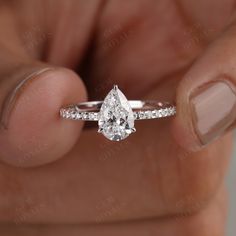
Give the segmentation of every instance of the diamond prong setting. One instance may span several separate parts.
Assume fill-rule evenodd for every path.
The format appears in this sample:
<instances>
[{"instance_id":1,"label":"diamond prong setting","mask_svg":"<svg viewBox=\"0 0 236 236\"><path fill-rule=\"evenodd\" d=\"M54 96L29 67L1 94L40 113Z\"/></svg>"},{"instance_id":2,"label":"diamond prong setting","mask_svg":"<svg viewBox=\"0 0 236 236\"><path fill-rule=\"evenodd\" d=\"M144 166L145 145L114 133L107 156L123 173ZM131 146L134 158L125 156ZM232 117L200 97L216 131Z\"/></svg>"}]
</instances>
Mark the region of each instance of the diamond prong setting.
<instances>
[{"instance_id":1,"label":"diamond prong setting","mask_svg":"<svg viewBox=\"0 0 236 236\"><path fill-rule=\"evenodd\" d=\"M124 94L123 94L116 84L105 98L100 110L99 115L99 122L98 120L99 132L101 133L110 140L114 141L118 141L122 140L126 138L135 131L134 124L134 114L128 101Z\"/></svg>"},{"instance_id":2,"label":"diamond prong setting","mask_svg":"<svg viewBox=\"0 0 236 236\"><path fill-rule=\"evenodd\" d=\"M102 133L103 131L102 127L101 129L100 127L98 130L98 133Z\"/></svg>"},{"instance_id":3,"label":"diamond prong setting","mask_svg":"<svg viewBox=\"0 0 236 236\"><path fill-rule=\"evenodd\" d=\"M136 132L136 128L134 127L131 129L132 133L135 133Z\"/></svg>"}]
</instances>

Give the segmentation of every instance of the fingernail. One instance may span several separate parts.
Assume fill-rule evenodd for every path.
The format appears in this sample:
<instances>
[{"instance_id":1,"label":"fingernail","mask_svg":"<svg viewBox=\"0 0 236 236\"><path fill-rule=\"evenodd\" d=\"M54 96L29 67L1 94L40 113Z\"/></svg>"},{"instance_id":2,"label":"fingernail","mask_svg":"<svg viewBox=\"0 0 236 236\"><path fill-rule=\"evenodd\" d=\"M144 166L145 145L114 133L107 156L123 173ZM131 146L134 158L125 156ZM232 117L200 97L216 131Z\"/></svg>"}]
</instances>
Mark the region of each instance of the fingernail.
<instances>
[{"instance_id":1,"label":"fingernail","mask_svg":"<svg viewBox=\"0 0 236 236\"><path fill-rule=\"evenodd\" d=\"M192 111L193 116L192 117L193 126L201 144L203 146L208 144L220 136L235 122L236 118L236 94L234 85L230 81L224 80L219 80L207 84L193 92L190 98L190 104Z\"/></svg>"},{"instance_id":2,"label":"fingernail","mask_svg":"<svg viewBox=\"0 0 236 236\"><path fill-rule=\"evenodd\" d=\"M4 128L2 129L7 129L8 127L8 123L11 112L13 109L17 100L17 99L23 91L25 86L32 80L45 73L54 69L53 66L51 69L50 67L48 68L38 69L29 75L27 76L17 84L17 86L9 93L4 102L3 105L2 111L0 115L0 127Z\"/></svg>"}]
</instances>

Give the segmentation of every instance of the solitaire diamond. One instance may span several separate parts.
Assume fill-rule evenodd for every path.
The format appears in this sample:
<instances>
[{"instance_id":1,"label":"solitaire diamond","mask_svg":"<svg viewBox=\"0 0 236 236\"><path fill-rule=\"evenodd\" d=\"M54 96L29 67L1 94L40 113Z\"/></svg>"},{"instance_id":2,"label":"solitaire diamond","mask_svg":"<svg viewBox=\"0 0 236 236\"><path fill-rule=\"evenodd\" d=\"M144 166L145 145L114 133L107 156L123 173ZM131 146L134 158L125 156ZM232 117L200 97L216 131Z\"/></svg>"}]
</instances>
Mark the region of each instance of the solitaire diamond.
<instances>
[{"instance_id":1,"label":"solitaire diamond","mask_svg":"<svg viewBox=\"0 0 236 236\"><path fill-rule=\"evenodd\" d=\"M98 122L99 128L98 132L101 132L104 136L110 140L117 141L123 140L129 136L133 132L135 132L134 123L134 114L128 101L124 94L119 90L118 86L115 85L113 89L109 92L104 101L101 107L99 115L99 120Z\"/></svg>"}]
</instances>

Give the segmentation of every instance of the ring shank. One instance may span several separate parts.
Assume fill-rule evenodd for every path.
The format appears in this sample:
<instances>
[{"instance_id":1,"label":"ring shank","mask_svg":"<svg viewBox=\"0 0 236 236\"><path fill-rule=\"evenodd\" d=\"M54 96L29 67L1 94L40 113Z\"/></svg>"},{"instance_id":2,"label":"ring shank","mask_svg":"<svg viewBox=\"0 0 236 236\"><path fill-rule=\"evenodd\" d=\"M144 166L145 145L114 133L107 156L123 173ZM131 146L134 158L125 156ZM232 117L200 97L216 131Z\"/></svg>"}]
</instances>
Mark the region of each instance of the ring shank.
<instances>
[{"instance_id":1,"label":"ring shank","mask_svg":"<svg viewBox=\"0 0 236 236\"><path fill-rule=\"evenodd\" d=\"M173 105L169 103L165 102L166 103L156 101L152 101L130 100L129 103L134 113L134 116L135 120L155 119L165 117L172 116L176 114L176 107ZM76 120L94 121L98 121L99 119L99 112L101 107L103 103L103 101L92 101L90 102L86 102L65 107L60 110L60 114L62 118Z\"/></svg>"}]
</instances>

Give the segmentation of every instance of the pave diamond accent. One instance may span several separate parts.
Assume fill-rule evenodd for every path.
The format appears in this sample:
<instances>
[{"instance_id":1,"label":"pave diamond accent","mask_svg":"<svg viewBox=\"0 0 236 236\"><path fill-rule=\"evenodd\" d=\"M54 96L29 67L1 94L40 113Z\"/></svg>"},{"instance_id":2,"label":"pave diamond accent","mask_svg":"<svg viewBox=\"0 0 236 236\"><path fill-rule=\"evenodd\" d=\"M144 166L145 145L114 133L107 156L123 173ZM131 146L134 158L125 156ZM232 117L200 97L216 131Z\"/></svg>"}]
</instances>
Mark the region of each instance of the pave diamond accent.
<instances>
[{"instance_id":1,"label":"pave diamond accent","mask_svg":"<svg viewBox=\"0 0 236 236\"><path fill-rule=\"evenodd\" d=\"M155 109L144 111L134 111L134 120L154 119L167 117L172 116L176 114L176 109L173 107L169 107L171 108L159 109ZM65 118L66 119L78 120L93 121L98 121L99 119L99 112L91 112L77 111L76 109L70 108L66 108L68 109L61 109L60 113L61 117Z\"/></svg>"},{"instance_id":2,"label":"pave diamond accent","mask_svg":"<svg viewBox=\"0 0 236 236\"><path fill-rule=\"evenodd\" d=\"M61 109L60 113L61 117L65 118L66 119L76 120L93 121L98 121L99 112L89 112L79 111L75 108L68 108L66 109Z\"/></svg>"},{"instance_id":3,"label":"pave diamond accent","mask_svg":"<svg viewBox=\"0 0 236 236\"><path fill-rule=\"evenodd\" d=\"M175 107L170 107L168 108L154 109L143 111L135 111L133 112L134 116L134 120L138 120L155 119L167 117L172 116L176 114L176 111ZM61 117L65 118L66 119L76 120L93 121L98 121L99 119L99 112L92 112L78 111L77 109L73 108L68 108L66 109L61 109L60 113Z\"/></svg>"},{"instance_id":4,"label":"pave diamond accent","mask_svg":"<svg viewBox=\"0 0 236 236\"><path fill-rule=\"evenodd\" d=\"M153 119L162 118L175 115L176 113L176 109L174 107L170 107L168 108L164 108L144 111L140 111L134 112L135 120L142 120Z\"/></svg>"},{"instance_id":5,"label":"pave diamond accent","mask_svg":"<svg viewBox=\"0 0 236 236\"><path fill-rule=\"evenodd\" d=\"M105 137L109 139L109 140L118 141L122 140L128 137L131 133L135 131L134 126L134 121L135 119L134 114L128 101L124 94L119 90L118 86L114 86L114 88L110 91L106 97L100 110L98 123L99 127L98 131L102 133Z\"/></svg>"}]
</instances>

